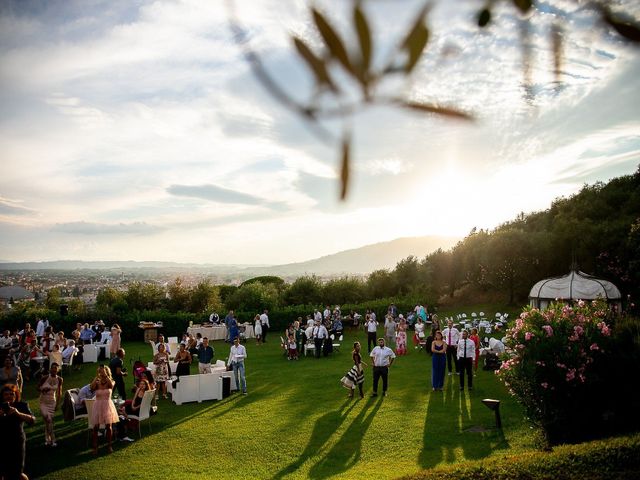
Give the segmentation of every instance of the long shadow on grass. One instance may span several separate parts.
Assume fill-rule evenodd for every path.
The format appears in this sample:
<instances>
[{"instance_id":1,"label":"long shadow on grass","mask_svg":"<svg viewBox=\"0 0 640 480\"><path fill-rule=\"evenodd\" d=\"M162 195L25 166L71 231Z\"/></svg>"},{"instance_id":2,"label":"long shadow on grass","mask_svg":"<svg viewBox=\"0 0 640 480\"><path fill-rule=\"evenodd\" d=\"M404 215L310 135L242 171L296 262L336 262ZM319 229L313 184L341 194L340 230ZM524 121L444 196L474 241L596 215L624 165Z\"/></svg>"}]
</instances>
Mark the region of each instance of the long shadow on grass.
<instances>
[{"instance_id":1,"label":"long shadow on grass","mask_svg":"<svg viewBox=\"0 0 640 480\"><path fill-rule=\"evenodd\" d=\"M348 399L337 409L328 412L320 417L316 422L307 445L296 461L287 466L275 474L272 478L273 480L280 479L294 472L304 464L307 460L320 452L324 445L345 420L350 410L354 407L355 403ZM350 403L351 405L347 408Z\"/></svg>"},{"instance_id":2,"label":"long shadow on grass","mask_svg":"<svg viewBox=\"0 0 640 480\"><path fill-rule=\"evenodd\" d=\"M365 434L372 422L382 403L382 397L379 397L377 401L368 401L340 438L326 455L317 463L312 467L309 473L309 478L321 480L343 472L354 466L359 460L361 456L362 442Z\"/></svg>"},{"instance_id":3,"label":"long shadow on grass","mask_svg":"<svg viewBox=\"0 0 640 480\"><path fill-rule=\"evenodd\" d=\"M418 463L424 468L431 468L441 463L452 463L466 459L479 459L487 457L496 450L510 447L501 431L493 430L489 428L491 424L487 414L488 410L481 405L481 398L477 394L459 390L458 376L449 377L445 392L431 392L424 424L423 447L418 457ZM468 429L475 426L483 427L486 431L469 431ZM458 453L461 448L463 452L463 457ZM478 410L481 406L485 410Z\"/></svg>"}]
</instances>

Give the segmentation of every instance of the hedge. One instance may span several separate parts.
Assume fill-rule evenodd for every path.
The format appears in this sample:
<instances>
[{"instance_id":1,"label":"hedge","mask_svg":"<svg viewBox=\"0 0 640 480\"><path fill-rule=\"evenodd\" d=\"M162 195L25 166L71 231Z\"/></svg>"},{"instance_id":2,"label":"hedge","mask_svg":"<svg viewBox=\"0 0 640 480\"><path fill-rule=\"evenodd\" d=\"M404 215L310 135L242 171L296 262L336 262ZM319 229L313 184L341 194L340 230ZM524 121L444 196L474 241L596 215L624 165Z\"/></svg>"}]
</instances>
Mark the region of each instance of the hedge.
<instances>
[{"instance_id":1,"label":"hedge","mask_svg":"<svg viewBox=\"0 0 640 480\"><path fill-rule=\"evenodd\" d=\"M576 480L591 479L625 479L640 478L640 434L636 434L573 445L564 445L556 447L549 452L539 451L526 452L516 455L464 462L457 465L444 466L422 471L402 478L409 480L509 480L516 478L525 480L560 479Z\"/></svg>"}]
</instances>

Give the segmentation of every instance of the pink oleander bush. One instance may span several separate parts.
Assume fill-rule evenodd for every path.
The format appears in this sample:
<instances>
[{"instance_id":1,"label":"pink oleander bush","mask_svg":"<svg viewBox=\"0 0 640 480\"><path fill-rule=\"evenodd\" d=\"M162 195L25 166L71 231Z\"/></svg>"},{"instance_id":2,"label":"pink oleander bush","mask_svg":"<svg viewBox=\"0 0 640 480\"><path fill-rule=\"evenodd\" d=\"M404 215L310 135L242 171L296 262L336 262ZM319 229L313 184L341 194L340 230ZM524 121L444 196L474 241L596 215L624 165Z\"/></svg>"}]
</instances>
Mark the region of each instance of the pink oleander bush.
<instances>
[{"instance_id":1,"label":"pink oleander bush","mask_svg":"<svg viewBox=\"0 0 640 480\"><path fill-rule=\"evenodd\" d=\"M611 327L607 320L609 313L606 303L602 301L579 301L571 305L558 302L543 311L527 306L506 335L508 351L500 369L496 372L512 394L523 404L529 417L541 426L549 443L579 440L590 436L589 427L597 424L607 412L602 411L601 390L605 388L608 358L612 348Z\"/></svg>"}]
</instances>

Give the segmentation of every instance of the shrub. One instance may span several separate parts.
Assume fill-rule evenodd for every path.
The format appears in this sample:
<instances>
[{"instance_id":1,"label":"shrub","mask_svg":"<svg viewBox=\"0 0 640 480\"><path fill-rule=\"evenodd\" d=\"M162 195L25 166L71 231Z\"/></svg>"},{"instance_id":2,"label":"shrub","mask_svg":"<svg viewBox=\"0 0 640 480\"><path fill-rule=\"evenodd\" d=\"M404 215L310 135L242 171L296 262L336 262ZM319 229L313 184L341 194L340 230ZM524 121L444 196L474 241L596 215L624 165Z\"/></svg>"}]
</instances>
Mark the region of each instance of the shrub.
<instances>
[{"instance_id":1,"label":"shrub","mask_svg":"<svg viewBox=\"0 0 640 480\"><path fill-rule=\"evenodd\" d=\"M511 351L497 373L512 394L523 404L529 417L541 426L549 442L574 441L589 437L603 419L603 392L611 392L602 366L606 364L605 357L612 350L611 331L606 321L607 307L603 301L584 302L579 300L573 306L554 302L545 312L528 306L516 321L514 327L507 331L507 345Z\"/></svg>"}]
</instances>

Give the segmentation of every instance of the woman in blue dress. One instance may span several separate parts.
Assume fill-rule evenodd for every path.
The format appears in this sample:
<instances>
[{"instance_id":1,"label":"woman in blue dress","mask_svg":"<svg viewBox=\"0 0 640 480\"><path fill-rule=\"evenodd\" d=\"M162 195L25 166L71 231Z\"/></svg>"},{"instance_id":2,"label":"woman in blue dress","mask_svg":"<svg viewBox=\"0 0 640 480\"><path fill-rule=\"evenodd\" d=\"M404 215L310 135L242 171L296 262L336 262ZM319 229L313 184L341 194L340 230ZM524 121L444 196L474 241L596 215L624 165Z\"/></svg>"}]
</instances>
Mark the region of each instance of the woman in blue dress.
<instances>
[{"instance_id":1,"label":"woman in blue dress","mask_svg":"<svg viewBox=\"0 0 640 480\"><path fill-rule=\"evenodd\" d=\"M229 331L229 338L231 342L237 337L239 337L239 332L237 319L236 319L234 315L230 320L228 325Z\"/></svg>"},{"instance_id":2,"label":"woman in blue dress","mask_svg":"<svg viewBox=\"0 0 640 480\"><path fill-rule=\"evenodd\" d=\"M445 342L443 340L442 334L438 329L435 333L435 337L431 345L432 357L432 391L443 391L444 382L446 359L446 351L447 347Z\"/></svg>"}]
</instances>

